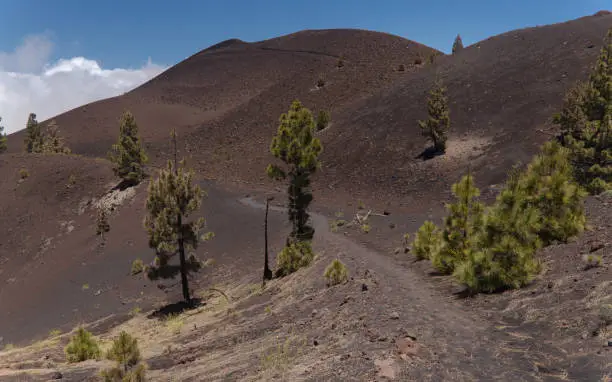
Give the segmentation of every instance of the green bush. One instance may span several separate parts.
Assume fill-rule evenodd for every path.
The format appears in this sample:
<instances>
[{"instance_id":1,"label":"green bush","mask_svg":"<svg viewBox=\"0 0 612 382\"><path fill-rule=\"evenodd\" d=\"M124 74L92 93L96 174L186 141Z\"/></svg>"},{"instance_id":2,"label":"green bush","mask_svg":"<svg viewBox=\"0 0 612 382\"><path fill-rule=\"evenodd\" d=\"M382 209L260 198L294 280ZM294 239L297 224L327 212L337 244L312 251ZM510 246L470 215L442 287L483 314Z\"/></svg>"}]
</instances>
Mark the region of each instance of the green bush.
<instances>
[{"instance_id":1,"label":"green bush","mask_svg":"<svg viewBox=\"0 0 612 382\"><path fill-rule=\"evenodd\" d=\"M412 251L418 260L430 259L439 251L442 239L441 233L437 226L432 221L425 221L423 225L420 227L412 244Z\"/></svg>"},{"instance_id":2,"label":"green bush","mask_svg":"<svg viewBox=\"0 0 612 382\"><path fill-rule=\"evenodd\" d=\"M133 261L131 269L131 274L134 275L141 273L144 269L144 264L142 260L141 259L137 259Z\"/></svg>"},{"instance_id":3,"label":"green bush","mask_svg":"<svg viewBox=\"0 0 612 382\"><path fill-rule=\"evenodd\" d=\"M318 113L316 125L318 131L325 129L329 124L330 118L329 113L326 111L322 110Z\"/></svg>"},{"instance_id":4,"label":"green bush","mask_svg":"<svg viewBox=\"0 0 612 382\"><path fill-rule=\"evenodd\" d=\"M556 241L565 242L583 231L586 223L586 217L584 211L584 198L587 194L574 180L572 167L569 159L570 151L553 140L543 145L541 151L531 162L520 180L520 187L524 189L526 203L532 205L539 211L541 219L541 226L538 233L545 246Z\"/></svg>"},{"instance_id":5,"label":"green bush","mask_svg":"<svg viewBox=\"0 0 612 382\"><path fill-rule=\"evenodd\" d=\"M328 266L324 272L324 276L328 281L328 285L332 286L340 284L344 282L348 279L348 272L346 266L338 259L334 259Z\"/></svg>"},{"instance_id":6,"label":"green bush","mask_svg":"<svg viewBox=\"0 0 612 382\"><path fill-rule=\"evenodd\" d=\"M297 242L293 242L283 248L283 249L279 254L277 258L277 268L276 275L282 277L292 273L303 267L309 266L312 262L314 258L314 253L312 249L310 241L299 241Z\"/></svg>"},{"instance_id":7,"label":"green bush","mask_svg":"<svg viewBox=\"0 0 612 382\"><path fill-rule=\"evenodd\" d=\"M29 171L26 169L25 168L21 168L19 171L19 173L20 179L24 180L28 178L29 176Z\"/></svg>"},{"instance_id":8,"label":"green bush","mask_svg":"<svg viewBox=\"0 0 612 382\"><path fill-rule=\"evenodd\" d=\"M105 382L137 382L144 381L146 368L144 364L139 364L141 357L136 338L134 338L124 331L122 331L117 339L115 339L112 346L106 354L106 358L116 362L117 366L113 368L101 371L101 375Z\"/></svg>"},{"instance_id":9,"label":"green bush","mask_svg":"<svg viewBox=\"0 0 612 382\"><path fill-rule=\"evenodd\" d=\"M91 333L86 330L82 327L79 327L75 335L71 337L70 343L65 347L65 354L68 362L72 363L84 361L90 359L99 359L101 352L98 343Z\"/></svg>"},{"instance_id":10,"label":"green bush","mask_svg":"<svg viewBox=\"0 0 612 382\"><path fill-rule=\"evenodd\" d=\"M472 175L469 173L457 183L452 186L452 191L456 201L446 206L449 213L444 220L444 227L442 233L442 237L443 241L439 251L433 252L430 257L433 265L439 271L445 274L452 274L457 264L464 260L466 254L474 245L482 229L484 221L484 205L476 200L480 194L479 188L475 187Z\"/></svg>"}]
</instances>

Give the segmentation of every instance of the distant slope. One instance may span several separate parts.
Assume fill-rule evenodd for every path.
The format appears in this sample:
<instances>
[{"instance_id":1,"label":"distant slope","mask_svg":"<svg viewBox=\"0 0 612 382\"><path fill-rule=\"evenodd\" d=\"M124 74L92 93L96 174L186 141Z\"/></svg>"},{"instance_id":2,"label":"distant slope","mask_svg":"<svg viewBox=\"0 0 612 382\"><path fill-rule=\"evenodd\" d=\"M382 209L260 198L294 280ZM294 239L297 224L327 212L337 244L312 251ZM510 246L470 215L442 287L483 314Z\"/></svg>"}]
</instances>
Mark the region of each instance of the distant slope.
<instances>
[{"instance_id":1,"label":"distant slope","mask_svg":"<svg viewBox=\"0 0 612 382\"><path fill-rule=\"evenodd\" d=\"M270 187L264 168L270 162L269 141L276 130L279 115L288 108L292 100L299 99L316 113L323 109L331 111L332 125L319 134L324 144L323 166L314 185L319 196L344 200L356 198L381 202L399 201L412 207L428 208L429 203L412 203L417 200L438 200L448 195L449 185L471 166L482 186L500 182L511 165L519 161L528 161L542 141L549 138L549 122L551 114L560 108L565 91L578 79L584 79L597 56L604 35L612 23L612 14L601 14L557 24L508 32L469 46L457 55L437 57L434 64L427 63L428 56L439 52L414 42L388 34L358 30L309 30L255 43L227 40L202 51L127 94L81 107L56 117L75 153L102 157L116 138L117 121L122 110L129 107L136 116L153 163L159 166L168 156L168 130L176 127L180 134L182 152L202 176L249 187ZM415 121L426 117L426 95L437 75L448 86L452 124L448 154L425 162L416 158L426 146ZM22 132L11 136L11 151L20 150ZM326 80L323 88L316 88L318 78ZM345 65L338 69L337 62L342 55ZM406 72L397 71L399 64L407 65ZM417 58L424 59L425 65L414 65Z\"/></svg>"},{"instance_id":2,"label":"distant slope","mask_svg":"<svg viewBox=\"0 0 612 382\"><path fill-rule=\"evenodd\" d=\"M320 104L328 108L364 93L369 93L386 86L392 82L393 69L403 62L408 68L418 55L427 56L436 50L399 37L381 33L357 30L329 30L325 31L306 31L256 43L246 43L239 40L224 41L200 52L169 69L147 83L125 95L89 104L55 117L73 150L84 155L101 156L105 154L118 133L118 119L123 109L130 109L135 115L141 127L143 136L153 152L165 149L167 137L171 128L188 131L195 127L206 126L213 120L221 121L224 115L256 100L262 101L275 104L272 108L262 105L257 112L276 122L281 109L285 109L292 98L320 99L319 93L313 91L319 77L326 78L332 87L332 98L327 94ZM9 152L20 151L23 131L12 135ZM348 67L339 70L336 66L339 56L344 56ZM225 130L229 135L233 121Z\"/></svg>"}]
</instances>

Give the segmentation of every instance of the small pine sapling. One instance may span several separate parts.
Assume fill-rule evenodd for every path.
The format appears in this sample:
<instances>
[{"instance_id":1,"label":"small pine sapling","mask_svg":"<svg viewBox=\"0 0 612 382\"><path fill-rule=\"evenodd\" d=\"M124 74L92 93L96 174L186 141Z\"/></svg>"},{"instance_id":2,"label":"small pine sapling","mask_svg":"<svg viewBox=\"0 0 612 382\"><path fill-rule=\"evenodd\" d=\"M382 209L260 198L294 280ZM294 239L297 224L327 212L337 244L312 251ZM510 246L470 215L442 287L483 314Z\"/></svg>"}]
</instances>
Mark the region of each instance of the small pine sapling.
<instances>
[{"instance_id":1,"label":"small pine sapling","mask_svg":"<svg viewBox=\"0 0 612 382\"><path fill-rule=\"evenodd\" d=\"M328 280L328 286L334 286L346 282L348 278L348 271L345 265L338 259L334 259L326 268L324 273L324 277Z\"/></svg>"},{"instance_id":2,"label":"small pine sapling","mask_svg":"<svg viewBox=\"0 0 612 382\"><path fill-rule=\"evenodd\" d=\"M450 126L450 120L447 96L446 95L446 89L438 79L435 83L429 94L428 101L428 119L418 121L418 124L421 129L423 135L427 137L433 144L434 152L445 153L447 145L447 137Z\"/></svg>"}]
</instances>

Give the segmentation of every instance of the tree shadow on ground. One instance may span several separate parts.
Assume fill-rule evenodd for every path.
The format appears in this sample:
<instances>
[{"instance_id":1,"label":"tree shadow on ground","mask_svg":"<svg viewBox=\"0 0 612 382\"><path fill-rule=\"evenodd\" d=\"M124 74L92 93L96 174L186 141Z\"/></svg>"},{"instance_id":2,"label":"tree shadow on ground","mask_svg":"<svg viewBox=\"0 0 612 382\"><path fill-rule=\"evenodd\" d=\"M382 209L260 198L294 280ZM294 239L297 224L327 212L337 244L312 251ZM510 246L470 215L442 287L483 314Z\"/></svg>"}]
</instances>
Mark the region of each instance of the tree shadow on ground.
<instances>
[{"instance_id":1,"label":"tree shadow on ground","mask_svg":"<svg viewBox=\"0 0 612 382\"><path fill-rule=\"evenodd\" d=\"M172 315L184 313L184 312L196 309L200 307L205 304L201 298L193 298L191 302L182 301L166 305L154 311L147 316L148 319L162 319Z\"/></svg>"},{"instance_id":2,"label":"tree shadow on ground","mask_svg":"<svg viewBox=\"0 0 612 382\"><path fill-rule=\"evenodd\" d=\"M432 146L425 149L425 150L415 157L415 159L421 159L424 161L432 159L437 156L444 155L445 152L434 149L436 148Z\"/></svg>"}]
</instances>

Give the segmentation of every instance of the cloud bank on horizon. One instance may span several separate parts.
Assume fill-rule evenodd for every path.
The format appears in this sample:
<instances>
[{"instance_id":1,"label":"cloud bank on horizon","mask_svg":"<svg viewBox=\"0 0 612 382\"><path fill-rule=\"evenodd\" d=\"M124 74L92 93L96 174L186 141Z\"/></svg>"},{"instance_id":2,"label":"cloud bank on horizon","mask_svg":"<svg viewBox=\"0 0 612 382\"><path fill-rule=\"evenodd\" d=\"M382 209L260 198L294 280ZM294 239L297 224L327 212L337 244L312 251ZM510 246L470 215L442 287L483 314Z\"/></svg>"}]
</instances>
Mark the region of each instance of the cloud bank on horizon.
<instances>
[{"instance_id":1,"label":"cloud bank on horizon","mask_svg":"<svg viewBox=\"0 0 612 382\"><path fill-rule=\"evenodd\" d=\"M53 48L53 44L49 37L45 34L28 36L24 39L21 45L12 52L0 52L0 115L7 134L24 129L29 113L36 113L39 122L79 106L98 100L119 95L136 87L163 72L167 68L151 62L150 57L146 64L136 69L103 69L96 61L81 57L60 59L53 63L49 62Z\"/></svg>"}]
</instances>

